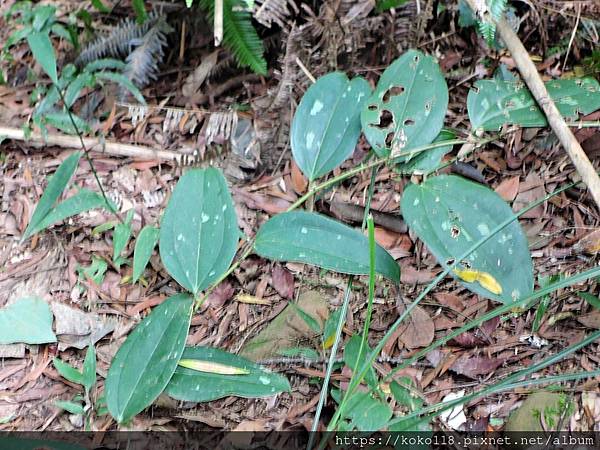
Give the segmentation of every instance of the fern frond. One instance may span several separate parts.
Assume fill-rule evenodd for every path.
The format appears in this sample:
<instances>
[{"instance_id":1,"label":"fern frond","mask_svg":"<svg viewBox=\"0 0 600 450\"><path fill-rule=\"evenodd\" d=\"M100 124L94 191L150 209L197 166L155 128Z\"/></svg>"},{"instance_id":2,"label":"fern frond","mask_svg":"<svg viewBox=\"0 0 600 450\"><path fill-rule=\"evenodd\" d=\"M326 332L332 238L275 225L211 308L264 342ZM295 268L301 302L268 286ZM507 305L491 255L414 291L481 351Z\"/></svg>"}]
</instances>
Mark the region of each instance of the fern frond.
<instances>
[{"instance_id":1,"label":"fern frond","mask_svg":"<svg viewBox=\"0 0 600 450\"><path fill-rule=\"evenodd\" d=\"M488 9L493 20L497 21L501 19L505 12L507 7L507 0L488 0Z\"/></svg>"},{"instance_id":2,"label":"fern frond","mask_svg":"<svg viewBox=\"0 0 600 450\"><path fill-rule=\"evenodd\" d=\"M270 28L274 22L285 29L286 19L291 15L290 6L295 13L298 13L299 9L294 0L256 0L257 5L253 14L254 18L260 23L266 27Z\"/></svg>"},{"instance_id":3,"label":"fern frond","mask_svg":"<svg viewBox=\"0 0 600 450\"><path fill-rule=\"evenodd\" d=\"M160 17L156 12L151 12L144 24L138 24L131 19L127 18L112 29L108 35L100 37L85 47L80 53L75 62L80 67L102 58L110 57L117 58L126 56L130 52L131 46L131 42L144 36L150 28L154 26Z\"/></svg>"},{"instance_id":4,"label":"fern frond","mask_svg":"<svg viewBox=\"0 0 600 450\"><path fill-rule=\"evenodd\" d=\"M245 10L243 2L239 0L223 0L223 41L233 54L240 65L249 67L255 72L263 75L267 73L267 65L264 56L264 49L263 44L252 24L250 13ZM214 0L201 0L200 3L202 8L207 11L211 21L214 17L214 11L215 7Z\"/></svg>"},{"instance_id":5,"label":"fern frond","mask_svg":"<svg viewBox=\"0 0 600 450\"><path fill-rule=\"evenodd\" d=\"M496 27L494 23L480 20L477 24L480 33L489 45L490 45L494 42L495 36Z\"/></svg>"},{"instance_id":6,"label":"fern frond","mask_svg":"<svg viewBox=\"0 0 600 450\"><path fill-rule=\"evenodd\" d=\"M138 87L142 87L148 84L151 80L155 80L158 69L158 65L164 56L163 48L167 45L166 34L174 31L163 18L159 18L156 22L142 37L130 40L130 45L135 48L126 58L127 65L124 71L124 75Z\"/></svg>"}]
</instances>

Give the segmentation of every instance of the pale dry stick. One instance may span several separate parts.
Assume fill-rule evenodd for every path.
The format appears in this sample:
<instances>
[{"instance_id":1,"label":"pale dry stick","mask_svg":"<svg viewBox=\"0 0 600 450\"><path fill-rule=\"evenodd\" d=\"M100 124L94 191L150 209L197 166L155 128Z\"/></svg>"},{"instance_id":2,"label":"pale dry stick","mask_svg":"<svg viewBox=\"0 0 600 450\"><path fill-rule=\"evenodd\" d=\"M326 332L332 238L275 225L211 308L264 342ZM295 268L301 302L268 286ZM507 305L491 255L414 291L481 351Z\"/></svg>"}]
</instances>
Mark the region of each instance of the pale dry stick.
<instances>
[{"instance_id":1,"label":"pale dry stick","mask_svg":"<svg viewBox=\"0 0 600 450\"><path fill-rule=\"evenodd\" d=\"M587 187L596 204L600 209L600 179L586 154L566 123L552 100L527 51L518 37L506 20L502 19L496 23L497 32L510 52L521 75L536 101L540 106L544 113L550 126L572 161L583 182ZM478 0L466 0L470 7L481 18L481 12L477 7Z\"/></svg>"},{"instance_id":2,"label":"pale dry stick","mask_svg":"<svg viewBox=\"0 0 600 450\"><path fill-rule=\"evenodd\" d=\"M569 43L566 51L563 63L562 70L564 71L566 66L569 54L572 47L573 42L575 38L577 30L579 25L581 13L581 4L578 4L577 16L575 25L570 37Z\"/></svg>"},{"instance_id":3,"label":"pale dry stick","mask_svg":"<svg viewBox=\"0 0 600 450\"><path fill-rule=\"evenodd\" d=\"M295 60L298 65L305 75L309 78L312 83L316 83L316 79L308 69L298 57L296 56Z\"/></svg>"},{"instance_id":4,"label":"pale dry stick","mask_svg":"<svg viewBox=\"0 0 600 450\"><path fill-rule=\"evenodd\" d=\"M97 138L83 138L84 145L92 152L102 153L115 156L130 157L143 160L157 160L168 161L175 160L179 162L187 154L165 150L158 150L145 146L140 146L108 141L104 142ZM53 145L65 148L81 149L81 143L78 137L51 133L44 137L39 133L34 132L27 137L22 129L9 127L4 127L0 126L0 137L21 141L25 141L34 146L49 146Z\"/></svg>"},{"instance_id":5,"label":"pale dry stick","mask_svg":"<svg viewBox=\"0 0 600 450\"><path fill-rule=\"evenodd\" d=\"M223 0L215 0L214 19L214 42L215 46L219 46L223 39Z\"/></svg>"}]
</instances>

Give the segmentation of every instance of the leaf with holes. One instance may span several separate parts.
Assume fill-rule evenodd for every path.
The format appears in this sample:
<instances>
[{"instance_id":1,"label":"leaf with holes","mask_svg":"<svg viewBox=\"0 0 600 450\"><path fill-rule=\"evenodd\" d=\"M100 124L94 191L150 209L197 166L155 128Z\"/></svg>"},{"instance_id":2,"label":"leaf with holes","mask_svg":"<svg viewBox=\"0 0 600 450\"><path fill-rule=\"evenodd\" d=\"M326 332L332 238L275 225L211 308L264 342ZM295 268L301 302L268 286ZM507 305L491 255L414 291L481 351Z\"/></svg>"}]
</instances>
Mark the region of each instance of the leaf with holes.
<instances>
[{"instance_id":1,"label":"leaf with holes","mask_svg":"<svg viewBox=\"0 0 600 450\"><path fill-rule=\"evenodd\" d=\"M361 131L360 118L360 112L370 93L370 87L366 80L360 77L349 80L344 73L334 72L321 77L306 91L294 116L291 128L291 146L294 159L305 176L312 181L336 168L351 155L357 143Z\"/></svg>"},{"instance_id":2,"label":"leaf with holes","mask_svg":"<svg viewBox=\"0 0 600 450\"><path fill-rule=\"evenodd\" d=\"M426 174L438 169L442 162L443 157L452 150L453 146L452 144L434 148L418 153L408 161L397 166L398 172L405 174ZM443 129L434 140L433 143L442 143L456 138L455 133L450 130Z\"/></svg>"},{"instance_id":3,"label":"leaf with holes","mask_svg":"<svg viewBox=\"0 0 600 450\"><path fill-rule=\"evenodd\" d=\"M369 274L369 244L368 239L365 235L354 229L327 217L314 213L299 211L293 211L276 215L262 225L256 236L255 249L260 256L278 261L292 261L305 263L343 273L364 275ZM392 281L399 282L400 278L400 270L398 265L389 253L378 245L376 249L376 271Z\"/></svg>"},{"instance_id":4,"label":"leaf with holes","mask_svg":"<svg viewBox=\"0 0 600 450\"><path fill-rule=\"evenodd\" d=\"M408 149L431 143L441 131L448 103L448 89L439 67L433 58L415 50L410 50L390 65L383 73L373 94L366 103L361 114L361 121L366 138L379 156L395 155Z\"/></svg>"},{"instance_id":5,"label":"leaf with holes","mask_svg":"<svg viewBox=\"0 0 600 450\"><path fill-rule=\"evenodd\" d=\"M114 357L106 379L105 388L106 402L111 415L120 423L126 422L153 402L164 389L174 373L185 347L185 343L190 323L193 300L188 294L180 294L169 298L154 309L129 335Z\"/></svg>"},{"instance_id":6,"label":"leaf with holes","mask_svg":"<svg viewBox=\"0 0 600 450\"><path fill-rule=\"evenodd\" d=\"M485 131L497 131L505 124L514 124L524 127L547 127L547 121L532 95L522 81L504 81L495 79L477 81L474 88L470 90L467 99L467 105L468 113L473 129L481 129ZM548 93L562 115L568 120L577 120L579 114L588 114L600 108L600 84L594 78L583 78L585 79L553 80L545 83Z\"/></svg>"},{"instance_id":7,"label":"leaf with holes","mask_svg":"<svg viewBox=\"0 0 600 450\"><path fill-rule=\"evenodd\" d=\"M182 357L182 361L195 361L203 366L216 367L227 367L231 369L237 369L237 374L222 374L215 371L199 371L192 368L178 367L166 389L166 393L174 399L197 402L205 402L232 395L247 398L267 397L282 392L289 392L291 388L289 382L284 376L271 372L244 358L215 348L205 347L186 347Z\"/></svg>"},{"instance_id":8,"label":"leaf with holes","mask_svg":"<svg viewBox=\"0 0 600 450\"><path fill-rule=\"evenodd\" d=\"M402 214L408 225L426 245L444 268L448 267L479 241L487 237L498 225L515 216L510 206L500 198L498 194L484 186L453 175L443 175L431 178L419 185L411 184L406 188L401 203ZM459 261L455 270L451 273L457 278L470 290L482 296L506 303L511 303L530 294L533 289L533 265L526 238L518 222L514 221L488 240L463 261Z\"/></svg>"},{"instance_id":9,"label":"leaf with holes","mask_svg":"<svg viewBox=\"0 0 600 450\"><path fill-rule=\"evenodd\" d=\"M164 214L160 230L159 248L162 261L169 274L181 285L195 295L206 288L228 269L235 255L239 238L239 232L232 198L228 190L227 183L221 172L213 168L190 170L183 175L177 184Z\"/></svg>"}]
</instances>

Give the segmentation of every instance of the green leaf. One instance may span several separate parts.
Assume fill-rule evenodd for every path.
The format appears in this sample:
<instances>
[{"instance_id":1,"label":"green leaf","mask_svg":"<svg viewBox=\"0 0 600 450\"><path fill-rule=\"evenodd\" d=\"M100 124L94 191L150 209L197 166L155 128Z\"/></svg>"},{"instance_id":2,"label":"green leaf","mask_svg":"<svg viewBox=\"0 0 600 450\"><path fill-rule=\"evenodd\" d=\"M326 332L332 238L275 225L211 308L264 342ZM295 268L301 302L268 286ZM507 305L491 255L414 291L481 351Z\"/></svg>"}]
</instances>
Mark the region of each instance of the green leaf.
<instances>
[{"instance_id":1,"label":"green leaf","mask_svg":"<svg viewBox=\"0 0 600 450\"><path fill-rule=\"evenodd\" d=\"M344 410L344 418L349 419L353 428L359 431L377 431L381 429L385 426L392 416L392 410L386 403L372 397L368 393L362 392L355 392L349 399Z\"/></svg>"},{"instance_id":2,"label":"green leaf","mask_svg":"<svg viewBox=\"0 0 600 450\"><path fill-rule=\"evenodd\" d=\"M89 132L90 128L86 121L74 114L66 111L62 111L58 112L45 113L43 116L44 122L58 129L63 131L68 134L77 134L81 132ZM75 127L73 124L74 121Z\"/></svg>"},{"instance_id":3,"label":"green leaf","mask_svg":"<svg viewBox=\"0 0 600 450\"><path fill-rule=\"evenodd\" d=\"M181 285L195 295L208 287L228 269L236 253L239 236L234 205L225 179L219 170L213 168L189 170L181 177L175 188L165 211L160 230L159 248L162 261L169 274Z\"/></svg>"},{"instance_id":4,"label":"green leaf","mask_svg":"<svg viewBox=\"0 0 600 450\"><path fill-rule=\"evenodd\" d=\"M48 34L37 31L34 31L26 37L29 46L35 60L41 65L43 69L49 76L53 83L58 84L58 77L56 63L56 58L52 44Z\"/></svg>"},{"instance_id":5,"label":"green leaf","mask_svg":"<svg viewBox=\"0 0 600 450\"><path fill-rule=\"evenodd\" d=\"M134 210L133 208L129 210L128 214L124 223L118 223L115 227L113 235L113 262L118 261L122 252L124 251L131 236L132 231L131 228L131 223L133 216Z\"/></svg>"},{"instance_id":6,"label":"green leaf","mask_svg":"<svg viewBox=\"0 0 600 450\"><path fill-rule=\"evenodd\" d=\"M360 334L354 334L346 344L344 348L344 361L347 366L354 371L361 367L364 363L371 351L371 348L367 345L363 346L361 359L359 361L359 352L362 338ZM378 380L374 369L371 367L365 376L365 380L369 386L374 387L378 386Z\"/></svg>"},{"instance_id":7,"label":"green leaf","mask_svg":"<svg viewBox=\"0 0 600 450\"><path fill-rule=\"evenodd\" d=\"M111 415L120 423L126 422L150 405L161 393L173 375L184 349L191 318L193 298L185 294L180 294L169 298L154 309L129 335L114 357L105 382L105 392L107 405Z\"/></svg>"},{"instance_id":8,"label":"green leaf","mask_svg":"<svg viewBox=\"0 0 600 450\"><path fill-rule=\"evenodd\" d=\"M258 74L263 75L267 75L267 65L264 55L264 46L252 23L252 15L245 9L242 1L238 0L223 0L223 42L231 51L240 65L248 67ZM215 4L214 0L201 0L200 5L208 14L211 23L213 24Z\"/></svg>"},{"instance_id":9,"label":"green leaf","mask_svg":"<svg viewBox=\"0 0 600 450\"><path fill-rule=\"evenodd\" d=\"M147 20L148 16L144 4L144 0L132 0L132 5L136 15L136 21L138 24L142 24Z\"/></svg>"},{"instance_id":10,"label":"green leaf","mask_svg":"<svg viewBox=\"0 0 600 450\"><path fill-rule=\"evenodd\" d=\"M452 144L446 146L433 148L423 152L421 152L408 161L399 165L397 169L400 173L407 174L427 174L439 168L441 164L443 157L452 150L453 146ZM443 129L438 136L434 139L433 143L436 143L455 139L455 133L449 130Z\"/></svg>"},{"instance_id":11,"label":"green leaf","mask_svg":"<svg viewBox=\"0 0 600 450\"><path fill-rule=\"evenodd\" d=\"M443 175L431 178L419 185L411 184L405 190L401 203L401 210L406 222L411 229L426 245L442 266L446 268L459 258L476 243L490 234L498 225L514 216L510 206L493 191L486 187L457 176ZM518 222L514 221L490 239L469 256L466 261L459 261L452 274L463 281L464 286L479 295L506 303L511 303L530 294L533 289L533 265L526 238Z\"/></svg>"},{"instance_id":12,"label":"green leaf","mask_svg":"<svg viewBox=\"0 0 600 450\"><path fill-rule=\"evenodd\" d=\"M260 256L277 261L292 261L310 264L338 272L352 274L365 275L369 273L369 246L368 239L364 234L334 220L318 214L301 211L294 211L278 214L263 224L256 235L255 250ZM395 282L400 282L400 270L398 265L386 250L377 245L376 254L376 269L378 273Z\"/></svg>"},{"instance_id":13,"label":"green leaf","mask_svg":"<svg viewBox=\"0 0 600 450\"><path fill-rule=\"evenodd\" d=\"M64 95L65 103L68 108L70 108L78 98L82 90L86 87L92 87L94 84L94 79L93 75L89 73L83 72L75 77L75 78L68 86Z\"/></svg>"},{"instance_id":14,"label":"green leaf","mask_svg":"<svg viewBox=\"0 0 600 450\"><path fill-rule=\"evenodd\" d=\"M83 415L85 412L84 406L80 403L69 401L56 400L54 403L59 408L63 409L72 414Z\"/></svg>"},{"instance_id":15,"label":"green leaf","mask_svg":"<svg viewBox=\"0 0 600 450\"><path fill-rule=\"evenodd\" d=\"M108 267L108 263L103 259L95 255L92 255L92 261L89 266L85 267L80 266L76 269L78 273L80 278L84 277L93 281L96 285L100 286L104 280L104 276Z\"/></svg>"},{"instance_id":16,"label":"green leaf","mask_svg":"<svg viewBox=\"0 0 600 450\"><path fill-rule=\"evenodd\" d=\"M423 406L423 400L414 394L410 388L416 390L413 382L411 378L406 376L402 376L391 382L390 389L397 403L407 407L411 412Z\"/></svg>"},{"instance_id":17,"label":"green leaf","mask_svg":"<svg viewBox=\"0 0 600 450\"><path fill-rule=\"evenodd\" d=\"M54 18L56 10L55 6L45 5L37 5L34 10L34 18L32 24L33 28L36 32L40 32L47 25L49 21L54 22Z\"/></svg>"},{"instance_id":18,"label":"green leaf","mask_svg":"<svg viewBox=\"0 0 600 450\"><path fill-rule=\"evenodd\" d=\"M279 374L273 373L246 359L219 349L206 347L186 347L182 359L200 360L232 367L236 367L249 372L245 375L223 375L198 371L181 367L177 368L165 391L170 396L179 400L198 402L205 402L232 395L240 397L250 398L270 396L282 392L290 392L291 388L287 379Z\"/></svg>"},{"instance_id":19,"label":"green leaf","mask_svg":"<svg viewBox=\"0 0 600 450\"><path fill-rule=\"evenodd\" d=\"M497 131L504 125L516 124L522 127L547 127L547 121L532 95L522 81L504 81L496 79L478 80L470 91L467 98L467 105L468 113L473 129L481 129L485 131ZM572 120L577 120L580 114L589 114L600 108L600 84L592 77L583 79L553 80L545 83L548 93L565 119Z\"/></svg>"},{"instance_id":20,"label":"green leaf","mask_svg":"<svg viewBox=\"0 0 600 450\"><path fill-rule=\"evenodd\" d=\"M415 147L431 143L441 131L448 104L448 89L439 67L433 58L415 50L409 50L386 69L382 75L373 94L366 103L361 115L362 128L368 141L379 156L395 155L399 152Z\"/></svg>"},{"instance_id":21,"label":"green leaf","mask_svg":"<svg viewBox=\"0 0 600 450\"><path fill-rule=\"evenodd\" d=\"M114 72L106 71L95 72L95 76L100 79L103 79L114 82L118 84L122 87L130 92L142 106L147 104L141 92L127 77L122 74Z\"/></svg>"},{"instance_id":22,"label":"green leaf","mask_svg":"<svg viewBox=\"0 0 600 450\"><path fill-rule=\"evenodd\" d=\"M84 378L81 372L74 368L74 367L58 358L55 357L53 360L53 364L59 374L64 378L69 381L77 384L84 385Z\"/></svg>"},{"instance_id":23,"label":"green leaf","mask_svg":"<svg viewBox=\"0 0 600 450\"><path fill-rule=\"evenodd\" d=\"M600 310L600 300L597 296L590 294L586 292L578 292L577 295L588 303L594 308Z\"/></svg>"},{"instance_id":24,"label":"green leaf","mask_svg":"<svg viewBox=\"0 0 600 450\"><path fill-rule=\"evenodd\" d=\"M100 70L105 70L109 69L116 70L124 70L127 65L122 61L110 58L105 58L93 61L87 64L84 68L84 72L93 73Z\"/></svg>"},{"instance_id":25,"label":"green leaf","mask_svg":"<svg viewBox=\"0 0 600 450\"><path fill-rule=\"evenodd\" d=\"M87 351L83 366L82 375L82 384L87 392L89 392L96 382L96 353L94 345L90 344Z\"/></svg>"},{"instance_id":26,"label":"green leaf","mask_svg":"<svg viewBox=\"0 0 600 450\"><path fill-rule=\"evenodd\" d=\"M377 12L383 12L387 10L401 6L407 2L409 0L378 0L376 4L376 8Z\"/></svg>"},{"instance_id":27,"label":"green leaf","mask_svg":"<svg viewBox=\"0 0 600 450\"><path fill-rule=\"evenodd\" d=\"M109 206L101 195L95 192L85 189L81 189L78 193L72 196L60 203L35 226L30 230L30 235L38 232L50 226L67 218L95 208L103 208L110 210Z\"/></svg>"},{"instance_id":28,"label":"green leaf","mask_svg":"<svg viewBox=\"0 0 600 450\"><path fill-rule=\"evenodd\" d=\"M143 273L148 263L159 238L159 229L153 226L146 225L142 229L137 237L134 250L133 267L133 274L132 283L135 283Z\"/></svg>"},{"instance_id":29,"label":"green leaf","mask_svg":"<svg viewBox=\"0 0 600 450\"><path fill-rule=\"evenodd\" d=\"M53 315L48 305L44 300L34 297L22 297L0 310L0 344L11 344L15 343L38 344L56 342L56 337L52 330Z\"/></svg>"},{"instance_id":30,"label":"green leaf","mask_svg":"<svg viewBox=\"0 0 600 450\"><path fill-rule=\"evenodd\" d=\"M327 319L323 327L322 346L325 350L332 346L334 342L338 324L342 312L342 308L338 308L331 313Z\"/></svg>"},{"instance_id":31,"label":"green leaf","mask_svg":"<svg viewBox=\"0 0 600 450\"><path fill-rule=\"evenodd\" d=\"M344 73L334 72L321 77L306 91L294 116L291 128L291 144L293 156L299 167L307 178L312 181L336 168L351 155L357 143L361 131L360 114L362 108L371 92L368 82L363 77L357 77L350 81Z\"/></svg>"},{"instance_id":32,"label":"green leaf","mask_svg":"<svg viewBox=\"0 0 600 450\"><path fill-rule=\"evenodd\" d=\"M48 214L64 190L77 167L82 153L80 152L75 152L63 161L54 174L50 179L25 231L21 240L22 242L32 235L40 223Z\"/></svg>"},{"instance_id":33,"label":"green leaf","mask_svg":"<svg viewBox=\"0 0 600 450\"><path fill-rule=\"evenodd\" d=\"M103 13L110 13L111 9L104 5L102 1L100 0L91 0L92 5L100 12Z\"/></svg>"}]
</instances>

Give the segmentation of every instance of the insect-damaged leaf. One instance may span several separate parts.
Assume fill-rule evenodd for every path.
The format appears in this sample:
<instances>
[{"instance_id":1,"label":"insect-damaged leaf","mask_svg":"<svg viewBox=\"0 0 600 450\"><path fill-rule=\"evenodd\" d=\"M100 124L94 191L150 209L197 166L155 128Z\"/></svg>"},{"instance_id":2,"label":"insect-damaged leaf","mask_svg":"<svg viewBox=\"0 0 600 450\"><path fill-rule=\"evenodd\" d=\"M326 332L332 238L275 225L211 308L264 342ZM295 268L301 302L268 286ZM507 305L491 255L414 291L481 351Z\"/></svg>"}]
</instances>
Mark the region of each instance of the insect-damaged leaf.
<instances>
[{"instance_id":1,"label":"insect-damaged leaf","mask_svg":"<svg viewBox=\"0 0 600 450\"><path fill-rule=\"evenodd\" d=\"M345 74L340 72L334 72L321 77L306 91L294 116L291 129L291 146L294 159L305 176L311 181L329 172L337 167L351 155L357 143L361 131L360 118L361 109L370 93L370 87L367 81L360 77L349 80Z\"/></svg>"},{"instance_id":2,"label":"insect-damaged leaf","mask_svg":"<svg viewBox=\"0 0 600 450\"><path fill-rule=\"evenodd\" d=\"M443 175L431 178L419 185L411 184L406 188L401 203L402 214L408 225L426 245L444 268L448 267L480 240L487 237L500 224L514 216L510 207L493 191L479 184L469 181L457 176ZM468 257L457 265L457 270L451 273L462 281L467 288L480 295L506 303L510 303L531 293L533 288L533 266L526 238L516 219L482 245Z\"/></svg>"},{"instance_id":3,"label":"insect-damaged leaf","mask_svg":"<svg viewBox=\"0 0 600 450\"><path fill-rule=\"evenodd\" d=\"M280 392L287 392L291 390L288 380L283 376L273 373L246 359L219 349L207 347L186 347L181 360L195 361L211 365L237 369L243 372L238 374L221 374L214 371L210 372L194 370L190 368L178 367L166 389L168 395L179 400L199 402L209 401L231 395L249 398L270 396Z\"/></svg>"},{"instance_id":4,"label":"insect-damaged leaf","mask_svg":"<svg viewBox=\"0 0 600 450\"><path fill-rule=\"evenodd\" d=\"M361 121L366 138L379 156L393 155L411 148L431 143L441 130L448 103L448 89L439 67L433 58L415 50L410 50L390 65L383 73L373 94L366 103L361 114Z\"/></svg>"},{"instance_id":5,"label":"insect-damaged leaf","mask_svg":"<svg viewBox=\"0 0 600 450\"><path fill-rule=\"evenodd\" d=\"M467 99L467 105L469 118L474 129L482 129L486 131L496 131L506 124L516 124L523 127L543 127L548 125L544 114L538 106L532 95L522 81L507 81L492 79L476 81L474 89L470 90ZM600 84L592 78L585 79L553 80L545 83L548 93L562 115L567 119L576 120L579 114L588 114L600 108Z\"/></svg>"},{"instance_id":6,"label":"insect-damaged leaf","mask_svg":"<svg viewBox=\"0 0 600 450\"><path fill-rule=\"evenodd\" d=\"M364 275L369 274L369 243L367 237L354 229L322 215L301 211L292 211L274 216L261 227L256 235L255 250L260 256L279 261L293 261L305 263L343 273ZM399 282L400 278L400 270L398 265L389 253L378 245L376 249L376 271L392 281Z\"/></svg>"},{"instance_id":7,"label":"insect-damaged leaf","mask_svg":"<svg viewBox=\"0 0 600 450\"><path fill-rule=\"evenodd\" d=\"M105 392L108 409L111 415L120 423L127 421L151 404L161 393L173 375L184 349L191 318L193 299L184 293L169 298L154 309L130 334L118 351L113 360L106 379Z\"/></svg>"},{"instance_id":8,"label":"insect-damaged leaf","mask_svg":"<svg viewBox=\"0 0 600 450\"><path fill-rule=\"evenodd\" d=\"M226 271L235 255L239 238L239 234L234 206L225 179L219 170L212 168L190 170L182 176L174 190L161 222L159 246L161 258L168 272L181 285L195 295L206 288Z\"/></svg>"}]
</instances>

